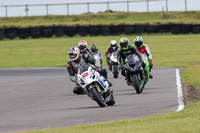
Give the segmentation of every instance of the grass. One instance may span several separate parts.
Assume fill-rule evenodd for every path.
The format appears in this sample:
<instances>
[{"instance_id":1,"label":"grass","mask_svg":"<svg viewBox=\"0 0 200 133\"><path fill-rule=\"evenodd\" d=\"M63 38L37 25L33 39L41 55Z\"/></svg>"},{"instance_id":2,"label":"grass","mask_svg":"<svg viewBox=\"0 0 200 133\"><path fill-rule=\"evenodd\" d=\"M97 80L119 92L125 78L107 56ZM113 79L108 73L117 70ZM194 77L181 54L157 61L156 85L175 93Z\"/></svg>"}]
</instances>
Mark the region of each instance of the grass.
<instances>
[{"instance_id":1,"label":"grass","mask_svg":"<svg viewBox=\"0 0 200 133\"><path fill-rule=\"evenodd\" d=\"M67 52L69 48L73 46L77 46L77 44L80 40L85 39L89 44L96 43L100 51L103 55L106 49L109 45L110 40L115 39L118 41L124 35L118 36L102 36L92 37L88 36L84 37L76 36L72 38L68 37L56 38L44 39L46 38L36 39L29 39L23 40L17 39L11 40L5 39L0 42L0 68L13 67L64 67L69 59ZM143 133L167 133L171 132L180 133L186 133L191 132L195 133L199 132L200 128L200 115L199 117L200 103L195 103L187 106L183 111L179 112L171 112L164 114L157 115L135 119L132 119L95 124L64 128L53 129L49 129L30 131L31 132L42 132L40 133L58 132L81 133L86 132L90 133L97 132L102 132L106 133L111 132L121 133L123 132L130 133L128 132ZM167 34L144 34L142 36L146 44L150 46L153 57L153 62L154 66L159 67L177 67L181 68L181 75L183 83L189 85L193 85L197 88L200 88L200 56L199 52L200 50L199 39L200 35L198 34L177 35ZM133 43L133 39L138 35L125 36L128 37L131 43ZM105 60L105 56L103 56L103 65L106 66Z\"/></svg>"},{"instance_id":2,"label":"grass","mask_svg":"<svg viewBox=\"0 0 200 133\"><path fill-rule=\"evenodd\" d=\"M135 12L127 13L122 12L104 13L92 14L72 15L67 16L63 15L58 15L40 16L20 17L11 17L7 18L3 17L0 18L0 27L14 27L12 26L19 27L40 26L43 25L43 26L54 25L94 25L101 24L99 25L122 24L135 24L148 23L153 24L164 23L162 24L169 23L192 23L199 24L200 22L200 11L190 11L186 12L159 12L139 13Z\"/></svg>"}]
</instances>

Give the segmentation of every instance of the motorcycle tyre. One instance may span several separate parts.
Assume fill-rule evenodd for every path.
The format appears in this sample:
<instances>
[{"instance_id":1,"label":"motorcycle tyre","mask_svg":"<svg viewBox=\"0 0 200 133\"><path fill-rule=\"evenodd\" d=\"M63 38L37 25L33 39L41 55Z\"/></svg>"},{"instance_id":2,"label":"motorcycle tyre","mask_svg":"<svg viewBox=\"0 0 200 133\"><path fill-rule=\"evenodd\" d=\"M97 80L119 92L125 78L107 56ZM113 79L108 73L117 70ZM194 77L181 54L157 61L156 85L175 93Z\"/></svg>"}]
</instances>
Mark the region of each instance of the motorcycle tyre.
<instances>
[{"instance_id":1,"label":"motorcycle tyre","mask_svg":"<svg viewBox=\"0 0 200 133\"><path fill-rule=\"evenodd\" d=\"M119 65L115 64L111 66L113 66L113 76L114 78L118 78L118 72L119 74L118 70L118 66Z\"/></svg>"},{"instance_id":2,"label":"motorcycle tyre","mask_svg":"<svg viewBox=\"0 0 200 133\"><path fill-rule=\"evenodd\" d=\"M94 99L100 107L105 107L106 105L105 99L101 100L103 99L101 98L99 93L98 92L95 87L90 90L90 91Z\"/></svg>"},{"instance_id":3,"label":"motorcycle tyre","mask_svg":"<svg viewBox=\"0 0 200 133\"><path fill-rule=\"evenodd\" d=\"M142 93L143 89L141 88L140 87L139 81L137 75L138 74L134 74L133 76L132 74L132 78L135 86L136 93L138 94Z\"/></svg>"},{"instance_id":4,"label":"motorcycle tyre","mask_svg":"<svg viewBox=\"0 0 200 133\"><path fill-rule=\"evenodd\" d=\"M113 94L111 94L111 100L105 104L109 105L107 106L111 106L115 104L115 102Z\"/></svg>"}]
</instances>

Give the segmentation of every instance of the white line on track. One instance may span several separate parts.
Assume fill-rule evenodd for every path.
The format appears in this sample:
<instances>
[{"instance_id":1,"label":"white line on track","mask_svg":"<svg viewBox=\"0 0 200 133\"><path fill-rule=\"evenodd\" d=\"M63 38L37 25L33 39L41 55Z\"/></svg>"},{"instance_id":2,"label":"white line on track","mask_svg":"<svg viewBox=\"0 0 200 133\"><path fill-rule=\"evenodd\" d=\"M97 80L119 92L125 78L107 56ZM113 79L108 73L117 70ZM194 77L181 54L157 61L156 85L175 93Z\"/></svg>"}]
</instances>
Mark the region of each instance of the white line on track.
<instances>
[{"instance_id":1,"label":"white line on track","mask_svg":"<svg viewBox=\"0 0 200 133\"><path fill-rule=\"evenodd\" d=\"M180 73L178 67L176 70L176 82L177 86L178 98L178 103L179 103L178 107L177 112L183 110L184 108L184 104L183 100L184 100L183 96L183 92L182 87Z\"/></svg>"}]
</instances>

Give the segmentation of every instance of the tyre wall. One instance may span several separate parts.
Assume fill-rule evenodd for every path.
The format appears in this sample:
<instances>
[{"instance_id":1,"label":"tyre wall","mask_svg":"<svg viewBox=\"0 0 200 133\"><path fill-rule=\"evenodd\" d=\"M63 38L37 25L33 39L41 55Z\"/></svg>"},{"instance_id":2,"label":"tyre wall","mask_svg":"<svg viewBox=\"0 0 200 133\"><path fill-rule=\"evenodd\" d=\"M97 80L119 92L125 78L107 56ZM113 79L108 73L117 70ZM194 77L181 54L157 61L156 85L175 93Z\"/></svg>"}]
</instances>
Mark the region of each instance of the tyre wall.
<instances>
[{"instance_id":1,"label":"tyre wall","mask_svg":"<svg viewBox=\"0 0 200 133\"><path fill-rule=\"evenodd\" d=\"M149 24L131 24L111 25L83 25L63 26L39 26L33 27L19 28L15 27L5 28L0 28L0 40L3 40L4 38L13 39L17 37L21 39L25 39L30 37L33 38L49 38L53 36L58 37L60 37L67 36L72 37L76 35L85 36L91 35L89 36L94 36L103 35L101 36L117 35L126 34L124 35L138 34L149 33L147 34L156 33L162 33L183 34L189 34L187 33L199 34L200 32L200 24L176 24L170 23L168 24L159 24L155 25Z\"/></svg>"}]
</instances>

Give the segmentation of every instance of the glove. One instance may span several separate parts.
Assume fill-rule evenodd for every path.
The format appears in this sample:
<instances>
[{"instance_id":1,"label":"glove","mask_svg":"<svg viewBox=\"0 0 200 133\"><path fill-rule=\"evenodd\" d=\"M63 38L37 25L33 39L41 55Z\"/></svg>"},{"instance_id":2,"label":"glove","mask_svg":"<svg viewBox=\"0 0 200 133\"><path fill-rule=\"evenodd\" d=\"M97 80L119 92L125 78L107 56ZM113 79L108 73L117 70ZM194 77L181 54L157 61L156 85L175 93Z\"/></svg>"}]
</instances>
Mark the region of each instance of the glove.
<instances>
[{"instance_id":1,"label":"glove","mask_svg":"<svg viewBox=\"0 0 200 133\"><path fill-rule=\"evenodd\" d=\"M77 78L74 76L70 76L70 80L73 82L77 83Z\"/></svg>"}]
</instances>

